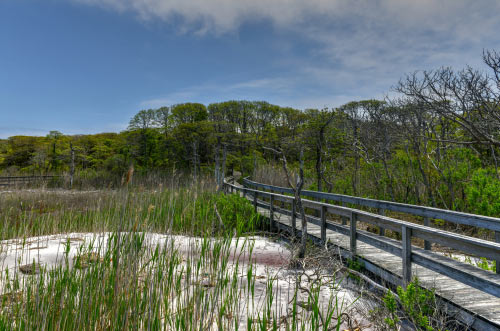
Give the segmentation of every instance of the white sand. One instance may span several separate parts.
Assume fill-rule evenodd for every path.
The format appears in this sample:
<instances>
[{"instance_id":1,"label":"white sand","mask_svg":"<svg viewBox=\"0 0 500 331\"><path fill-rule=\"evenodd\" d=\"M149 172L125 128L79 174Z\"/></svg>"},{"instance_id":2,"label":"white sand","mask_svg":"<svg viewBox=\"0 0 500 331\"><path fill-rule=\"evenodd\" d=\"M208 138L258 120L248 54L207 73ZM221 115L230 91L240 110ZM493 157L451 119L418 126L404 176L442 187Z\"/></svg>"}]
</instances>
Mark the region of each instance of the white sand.
<instances>
[{"instance_id":1,"label":"white sand","mask_svg":"<svg viewBox=\"0 0 500 331\"><path fill-rule=\"evenodd\" d=\"M254 299L241 298L242 304L239 312L240 320L245 321L248 313L260 311L265 303L265 292L271 279L275 295L275 299L272 309L279 316L286 316L291 311L290 302L295 292L299 271L287 267L292 255L284 243L274 242L264 237L250 237L248 238L233 239L231 246L231 256L227 271L232 273L238 261L238 272L241 280L239 286L247 286L245 279L249 267L248 260L250 243L253 243L252 260L253 268L256 279ZM20 266L35 262L47 268L52 268L67 262L72 267L74 258L82 248L87 249L92 246L91 250L98 253L106 249L110 233L70 233L72 234L55 235L0 241L0 294L5 292L3 282L6 269L12 277L15 273L22 279L37 276L21 274L19 270ZM354 309L367 311L369 303L364 300L356 300L357 295L343 286L340 280L334 280L331 286L326 286L321 289L319 302L321 306L327 307L330 299L336 294L340 306L337 313ZM203 239L184 236L145 233L145 244L150 247L173 245L182 256L196 256ZM306 291L300 290L298 301L306 303L308 295ZM311 284L307 277L303 277L300 286L309 290ZM365 320L362 324L365 331L368 324ZM362 322L363 318L358 315L358 320ZM306 271L311 276L313 271ZM328 280L328 275L323 279Z\"/></svg>"}]
</instances>

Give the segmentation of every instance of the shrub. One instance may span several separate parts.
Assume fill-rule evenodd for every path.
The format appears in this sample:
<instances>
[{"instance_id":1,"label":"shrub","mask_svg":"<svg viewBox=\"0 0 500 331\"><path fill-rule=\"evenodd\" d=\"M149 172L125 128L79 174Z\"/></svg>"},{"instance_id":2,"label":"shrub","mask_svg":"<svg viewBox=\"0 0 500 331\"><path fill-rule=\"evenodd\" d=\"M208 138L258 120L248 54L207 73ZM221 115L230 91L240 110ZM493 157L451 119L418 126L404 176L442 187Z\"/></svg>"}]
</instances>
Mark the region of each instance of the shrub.
<instances>
[{"instance_id":1,"label":"shrub","mask_svg":"<svg viewBox=\"0 0 500 331\"><path fill-rule=\"evenodd\" d=\"M404 319L412 323L417 330L423 330L428 331L435 330L431 323L432 317L436 315L437 309L436 299L434 291L430 291L420 287L418 279L417 278L404 289L400 286L396 289L399 297L399 311L395 295L390 290L383 299L385 308L389 311L389 316L384 320L388 327L392 329L397 329L397 326L402 319ZM402 313L400 318L397 313Z\"/></svg>"},{"instance_id":2,"label":"shrub","mask_svg":"<svg viewBox=\"0 0 500 331\"><path fill-rule=\"evenodd\" d=\"M484 169L478 169L473 173L471 181L466 188L466 193L470 211L477 214L496 217L500 216L500 182L495 175L494 170Z\"/></svg>"}]
</instances>

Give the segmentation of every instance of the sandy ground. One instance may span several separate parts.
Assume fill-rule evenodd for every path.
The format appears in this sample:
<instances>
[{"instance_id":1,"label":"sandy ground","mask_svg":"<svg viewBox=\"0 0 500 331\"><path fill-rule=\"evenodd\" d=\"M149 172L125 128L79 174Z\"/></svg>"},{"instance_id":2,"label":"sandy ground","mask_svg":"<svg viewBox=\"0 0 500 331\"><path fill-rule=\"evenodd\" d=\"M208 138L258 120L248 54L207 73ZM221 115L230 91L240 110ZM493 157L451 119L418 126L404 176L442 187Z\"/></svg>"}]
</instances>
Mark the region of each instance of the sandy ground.
<instances>
[{"instance_id":1,"label":"sandy ground","mask_svg":"<svg viewBox=\"0 0 500 331\"><path fill-rule=\"evenodd\" d=\"M278 316L284 317L289 314L291 308L289 303L292 299L297 285L297 275L304 272L288 267L292 255L285 244L261 237L249 237L247 238L233 239L231 243L231 254L228 272L232 272L237 267L240 278L245 280L249 265L249 251L248 247L253 246L252 257L252 269L255 274L255 294L253 300L246 298L241 298L242 302L239 314L241 320L245 321L248 314L257 311L261 311L266 299L266 290L271 280L275 299L272 309ZM0 280L0 294L5 292L3 281L6 270L12 275L18 274L21 279L37 276L21 273L20 267L35 262L47 268L52 268L67 262L73 268L73 259L83 247L87 248L92 245L91 250L97 253L105 249L111 233L73 233L61 235L55 235L0 241L0 269L2 276ZM373 303L363 299L358 299L358 294L351 290L352 286L346 278L332 279L330 286L325 286L321 289L319 298L320 306L327 307L330 299L336 296L339 306L337 313L348 312L365 331L371 329L370 324L359 312L368 311ZM202 239L184 236L145 233L145 243L149 246L166 245L173 246L183 256L195 256L199 250ZM300 286L308 290L315 278L312 270L304 271L311 278L303 277ZM307 314L307 291L301 289L299 296L300 308ZM240 281L239 286L246 287L246 281ZM348 327L344 324L343 329Z\"/></svg>"}]
</instances>

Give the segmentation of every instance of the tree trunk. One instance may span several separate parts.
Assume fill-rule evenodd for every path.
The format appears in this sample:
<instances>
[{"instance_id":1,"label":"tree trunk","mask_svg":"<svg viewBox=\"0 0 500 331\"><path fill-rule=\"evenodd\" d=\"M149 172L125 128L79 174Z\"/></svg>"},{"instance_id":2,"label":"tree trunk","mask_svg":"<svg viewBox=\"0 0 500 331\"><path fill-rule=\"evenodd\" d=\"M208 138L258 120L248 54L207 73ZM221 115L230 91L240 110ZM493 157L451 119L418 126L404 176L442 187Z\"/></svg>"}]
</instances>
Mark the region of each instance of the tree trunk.
<instances>
[{"instance_id":1,"label":"tree trunk","mask_svg":"<svg viewBox=\"0 0 500 331\"><path fill-rule=\"evenodd\" d=\"M257 170L257 162L256 151L254 151L253 156L253 172L252 179L255 180L256 180Z\"/></svg>"},{"instance_id":2,"label":"tree trunk","mask_svg":"<svg viewBox=\"0 0 500 331\"><path fill-rule=\"evenodd\" d=\"M356 121L354 119L353 131L353 135L354 139L353 144L355 156L355 165L353 182L353 186L354 196L357 196L359 191L359 184L360 160L358 148L358 130Z\"/></svg>"},{"instance_id":3,"label":"tree trunk","mask_svg":"<svg viewBox=\"0 0 500 331\"><path fill-rule=\"evenodd\" d=\"M70 142L71 159L70 172L70 187L72 190L74 177L75 169L75 153L74 148L72 142Z\"/></svg>"},{"instance_id":4,"label":"tree trunk","mask_svg":"<svg viewBox=\"0 0 500 331\"><path fill-rule=\"evenodd\" d=\"M428 198L431 202L431 204L434 208L436 205L436 203L428 177L423 168L422 162L420 158L420 148L416 148L418 149L414 151L417 153L417 160L420 173L421 173L422 179L427 191Z\"/></svg>"},{"instance_id":5,"label":"tree trunk","mask_svg":"<svg viewBox=\"0 0 500 331\"><path fill-rule=\"evenodd\" d=\"M296 187L295 192L295 197L299 211L300 211L301 217L302 233L300 249L298 255L299 258L304 258L306 252L307 236L307 221L304 208L303 207L301 199L301 193L302 187L304 183L304 164L303 149L301 149L300 154L300 163L299 176Z\"/></svg>"},{"instance_id":6,"label":"tree trunk","mask_svg":"<svg viewBox=\"0 0 500 331\"><path fill-rule=\"evenodd\" d=\"M220 182L220 139L221 141L220 137L217 137L217 142L215 150L215 169L214 173L216 185L217 185L217 189L219 190Z\"/></svg>"},{"instance_id":7,"label":"tree trunk","mask_svg":"<svg viewBox=\"0 0 500 331\"><path fill-rule=\"evenodd\" d=\"M388 185L389 193L391 197L391 201L396 201L395 199L395 195L393 185L393 179L389 171L386 159L385 158L385 154L382 160L384 167L385 173L388 179Z\"/></svg>"},{"instance_id":8,"label":"tree trunk","mask_svg":"<svg viewBox=\"0 0 500 331\"><path fill-rule=\"evenodd\" d=\"M223 182L226 175L226 168L227 150L227 146L225 143L223 146L223 150L222 167L221 176L219 188L221 190L223 186Z\"/></svg>"},{"instance_id":9,"label":"tree trunk","mask_svg":"<svg viewBox=\"0 0 500 331\"><path fill-rule=\"evenodd\" d=\"M420 204L420 192L418 186L418 181L416 177L415 170L414 172L412 160L409 150L408 144L405 145L405 149L408 159L409 165L413 179L413 183L415 194L417 204Z\"/></svg>"},{"instance_id":10,"label":"tree trunk","mask_svg":"<svg viewBox=\"0 0 500 331\"><path fill-rule=\"evenodd\" d=\"M197 156L198 158L197 149L197 142L196 140L192 142L193 152L193 173L194 181L196 184L197 180L197 161L198 163Z\"/></svg>"},{"instance_id":11,"label":"tree trunk","mask_svg":"<svg viewBox=\"0 0 500 331\"><path fill-rule=\"evenodd\" d=\"M318 143L316 147L316 166L317 186L317 190L321 192L322 190L322 178L321 174L322 162L321 147L319 143Z\"/></svg>"}]
</instances>

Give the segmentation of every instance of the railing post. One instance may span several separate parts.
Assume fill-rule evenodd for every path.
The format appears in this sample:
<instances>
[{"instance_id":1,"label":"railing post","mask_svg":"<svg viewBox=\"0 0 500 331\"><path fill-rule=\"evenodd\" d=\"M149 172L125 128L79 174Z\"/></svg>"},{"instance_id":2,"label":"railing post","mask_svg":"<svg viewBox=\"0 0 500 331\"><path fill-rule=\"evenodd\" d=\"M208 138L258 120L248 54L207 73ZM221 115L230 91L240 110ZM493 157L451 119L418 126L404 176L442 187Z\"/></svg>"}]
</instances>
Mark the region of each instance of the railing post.
<instances>
[{"instance_id":1,"label":"railing post","mask_svg":"<svg viewBox=\"0 0 500 331\"><path fill-rule=\"evenodd\" d=\"M350 224L350 249L352 256L353 259L356 254L357 243L356 240L356 232L357 214L353 211L351 211Z\"/></svg>"},{"instance_id":2,"label":"railing post","mask_svg":"<svg viewBox=\"0 0 500 331\"><path fill-rule=\"evenodd\" d=\"M271 231L274 227L274 197L272 194L270 197L270 223Z\"/></svg>"},{"instance_id":3,"label":"railing post","mask_svg":"<svg viewBox=\"0 0 500 331\"><path fill-rule=\"evenodd\" d=\"M411 229L403 225L402 228L402 249L403 279L403 285L406 286L411 282L412 276L412 269L411 256L412 252L411 241Z\"/></svg>"},{"instance_id":4,"label":"railing post","mask_svg":"<svg viewBox=\"0 0 500 331\"><path fill-rule=\"evenodd\" d=\"M341 217L342 225L347 225L347 217L343 216ZM346 203L344 202L342 202L342 206L345 207L346 207Z\"/></svg>"},{"instance_id":5,"label":"railing post","mask_svg":"<svg viewBox=\"0 0 500 331\"><path fill-rule=\"evenodd\" d=\"M424 243L424 249L427 250L431 250L431 243L429 241L425 240ZM430 226L430 221L429 217L424 217L424 226Z\"/></svg>"},{"instance_id":6,"label":"railing post","mask_svg":"<svg viewBox=\"0 0 500 331\"><path fill-rule=\"evenodd\" d=\"M292 214L291 216L292 236L295 238L297 234L296 219L296 203L295 196L294 199L292 201Z\"/></svg>"},{"instance_id":7,"label":"railing post","mask_svg":"<svg viewBox=\"0 0 500 331\"><path fill-rule=\"evenodd\" d=\"M326 206L321 206L321 210L320 214L321 220L321 240L323 244L326 244L327 240L326 235L326 222L327 210Z\"/></svg>"},{"instance_id":8,"label":"railing post","mask_svg":"<svg viewBox=\"0 0 500 331\"><path fill-rule=\"evenodd\" d=\"M257 211L257 191L255 190L254 192L253 203L255 211L256 213Z\"/></svg>"},{"instance_id":9,"label":"railing post","mask_svg":"<svg viewBox=\"0 0 500 331\"><path fill-rule=\"evenodd\" d=\"M381 236L385 236L385 230L381 225L379 228L379 235ZM379 208L378 211L379 215L384 216L385 216L385 209L381 208Z\"/></svg>"},{"instance_id":10,"label":"railing post","mask_svg":"<svg viewBox=\"0 0 500 331\"><path fill-rule=\"evenodd\" d=\"M500 243L500 231L495 231L495 241L498 243ZM497 260L496 263L496 274L500 274L500 260Z\"/></svg>"}]
</instances>

